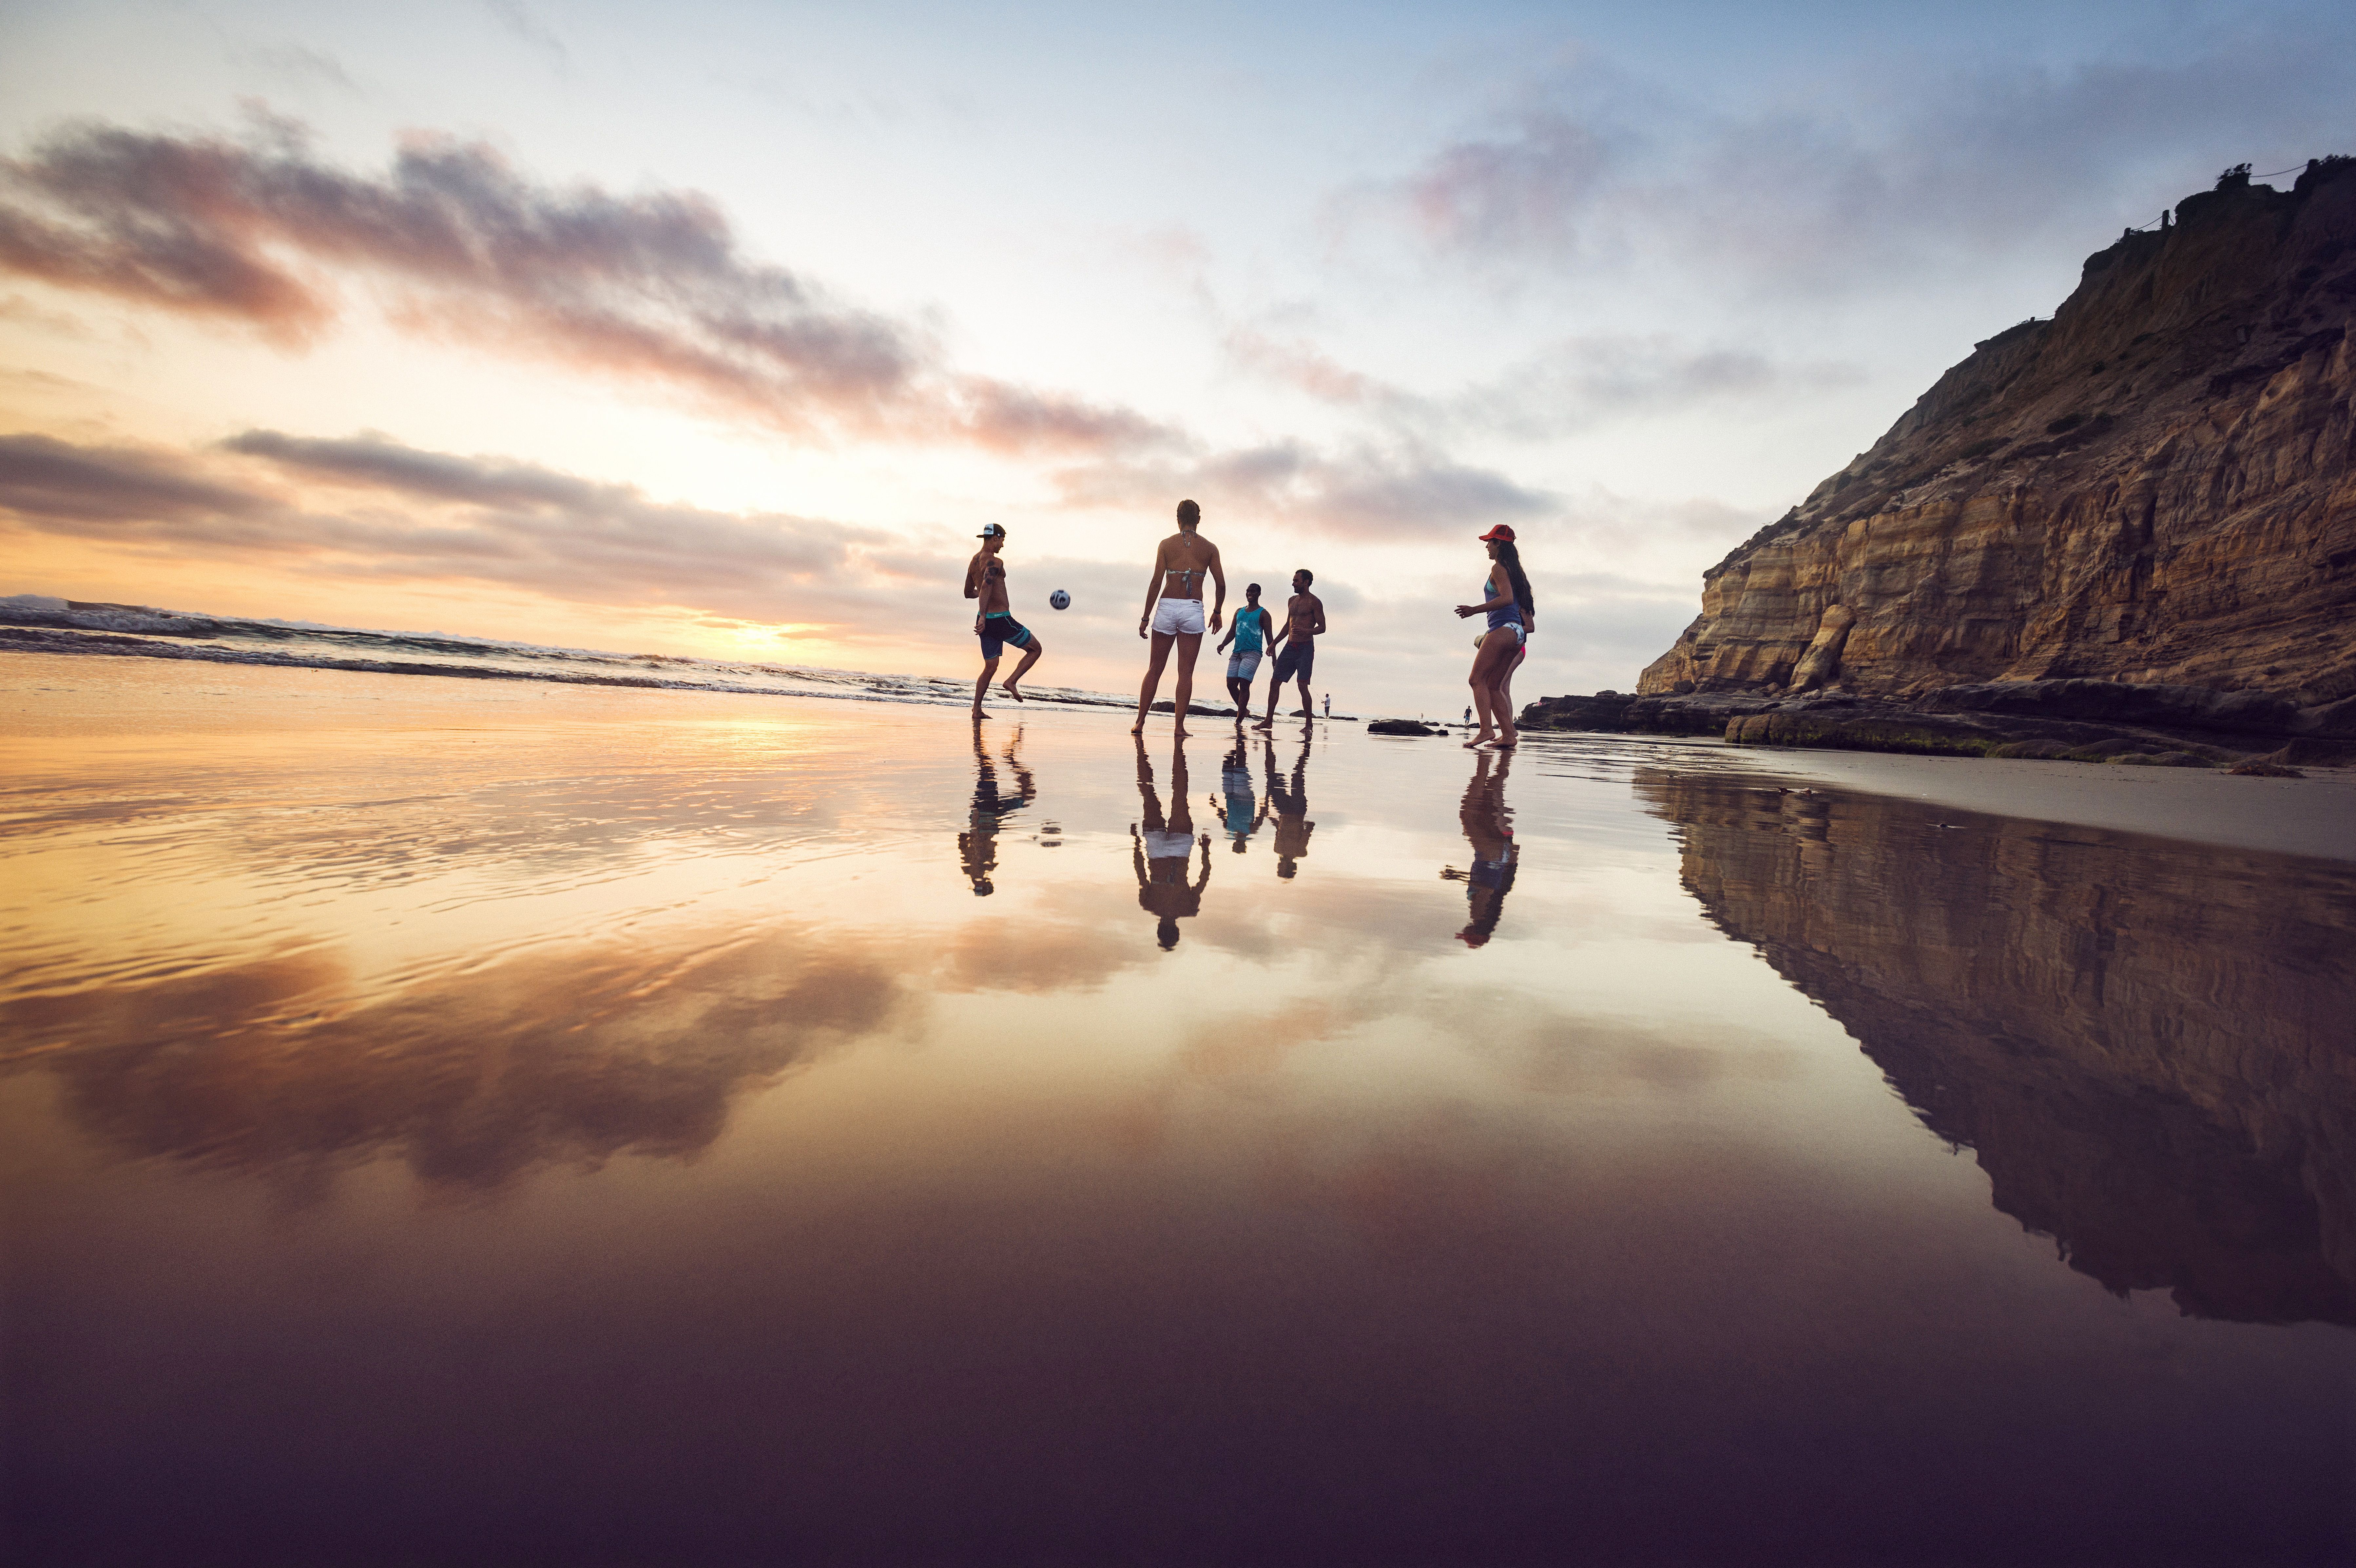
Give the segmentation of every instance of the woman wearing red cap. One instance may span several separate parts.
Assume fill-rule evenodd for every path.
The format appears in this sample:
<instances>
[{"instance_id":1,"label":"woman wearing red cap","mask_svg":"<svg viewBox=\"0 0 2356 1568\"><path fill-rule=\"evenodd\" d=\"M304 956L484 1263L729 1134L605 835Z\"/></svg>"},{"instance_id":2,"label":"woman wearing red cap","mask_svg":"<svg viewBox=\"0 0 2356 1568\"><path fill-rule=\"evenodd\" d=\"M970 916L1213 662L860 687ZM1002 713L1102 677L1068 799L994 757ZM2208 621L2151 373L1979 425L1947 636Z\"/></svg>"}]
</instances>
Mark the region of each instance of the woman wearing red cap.
<instances>
[{"instance_id":1,"label":"woman wearing red cap","mask_svg":"<svg viewBox=\"0 0 2356 1568\"><path fill-rule=\"evenodd\" d=\"M1479 639L1470 680L1479 720L1479 732L1465 746L1512 750L1518 741L1506 686L1534 620L1534 603L1526 576L1520 563L1513 528L1501 523L1481 537L1493 565L1483 587L1483 603L1455 606L1460 618L1485 613L1488 625Z\"/></svg>"}]
</instances>

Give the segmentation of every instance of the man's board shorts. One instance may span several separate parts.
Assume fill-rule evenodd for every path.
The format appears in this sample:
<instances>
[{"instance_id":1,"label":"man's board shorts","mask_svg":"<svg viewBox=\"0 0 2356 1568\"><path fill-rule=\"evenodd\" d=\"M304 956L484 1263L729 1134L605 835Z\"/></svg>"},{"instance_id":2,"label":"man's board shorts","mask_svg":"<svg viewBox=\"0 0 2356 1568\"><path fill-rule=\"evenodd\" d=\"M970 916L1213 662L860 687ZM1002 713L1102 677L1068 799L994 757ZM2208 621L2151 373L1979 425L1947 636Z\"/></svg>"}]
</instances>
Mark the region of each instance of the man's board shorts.
<instances>
[{"instance_id":1,"label":"man's board shorts","mask_svg":"<svg viewBox=\"0 0 2356 1568\"><path fill-rule=\"evenodd\" d=\"M1173 859L1183 860L1192 855L1195 841L1190 834L1180 832L1159 832L1148 831L1144 836L1149 861Z\"/></svg>"},{"instance_id":2,"label":"man's board shorts","mask_svg":"<svg viewBox=\"0 0 2356 1568\"><path fill-rule=\"evenodd\" d=\"M986 616L979 632L982 656L986 660L1001 657L1003 644L1011 644L1019 648L1029 649L1033 642L1033 634L1006 613L994 613Z\"/></svg>"},{"instance_id":3,"label":"man's board shorts","mask_svg":"<svg viewBox=\"0 0 2356 1568\"><path fill-rule=\"evenodd\" d=\"M1275 686L1280 688L1289 680L1296 678L1305 681L1312 678L1314 643L1306 641L1288 641L1278 654L1274 679Z\"/></svg>"},{"instance_id":4,"label":"man's board shorts","mask_svg":"<svg viewBox=\"0 0 2356 1568\"><path fill-rule=\"evenodd\" d=\"M1201 599L1173 599L1165 597L1158 601L1151 625L1152 631L1160 635L1203 635L1206 628Z\"/></svg>"},{"instance_id":5,"label":"man's board shorts","mask_svg":"<svg viewBox=\"0 0 2356 1568\"><path fill-rule=\"evenodd\" d=\"M1231 656L1227 668L1227 679L1249 681L1253 679L1264 656L1259 649L1245 650L1239 647Z\"/></svg>"},{"instance_id":6,"label":"man's board shorts","mask_svg":"<svg viewBox=\"0 0 2356 1568\"><path fill-rule=\"evenodd\" d=\"M1515 853L1514 845L1508 844L1504 855L1494 860L1474 858L1467 880L1471 888L1510 889L1515 866Z\"/></svg>"}]
</instances>

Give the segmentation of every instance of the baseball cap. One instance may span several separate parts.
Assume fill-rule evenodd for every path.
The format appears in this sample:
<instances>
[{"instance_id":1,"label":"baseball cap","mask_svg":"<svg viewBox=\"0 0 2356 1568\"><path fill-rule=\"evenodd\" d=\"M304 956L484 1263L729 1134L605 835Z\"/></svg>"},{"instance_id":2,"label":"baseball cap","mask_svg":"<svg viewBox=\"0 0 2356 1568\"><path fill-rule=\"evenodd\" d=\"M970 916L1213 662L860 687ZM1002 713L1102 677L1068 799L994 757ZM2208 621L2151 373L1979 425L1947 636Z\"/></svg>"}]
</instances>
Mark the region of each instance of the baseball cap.
<instances>
[{"instance_id":1,"label":"baseball cap","mask_svg":"<svg viewBox=\"0 0 2356 1568\"><path fill-rule=\"evenodd\" d=\"M1478 537L1483 542L1500 541L1513 542L1516 539L1515 530L1508 525L1500 524L1494 527L1487 532Z\"/></svg>"},{"instance_id":2,"label":"baseball cap","mask_svg":"<svg viewBox=\"0 0 2356 1568\"><path fill-rule=\"evenodd\" d=\"M1001 525L993 523L986 526L977 537L984 539L1005 537L1005 528Z\"/></svg>"}]
</instances>

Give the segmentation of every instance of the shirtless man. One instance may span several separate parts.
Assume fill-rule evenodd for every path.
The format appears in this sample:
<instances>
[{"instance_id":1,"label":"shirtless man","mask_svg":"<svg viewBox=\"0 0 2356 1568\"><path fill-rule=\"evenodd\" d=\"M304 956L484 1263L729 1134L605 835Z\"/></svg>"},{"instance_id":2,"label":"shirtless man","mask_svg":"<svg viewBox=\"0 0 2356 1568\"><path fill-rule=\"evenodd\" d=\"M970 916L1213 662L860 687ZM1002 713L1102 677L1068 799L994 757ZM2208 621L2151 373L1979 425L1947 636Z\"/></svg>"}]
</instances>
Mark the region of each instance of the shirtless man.
<instances>
[{"instance_id":1,"label":"shirtless man","mask_svg":"<svg viewBox=\"0 0 2356 1568\"><path fill-rule=\"evenodd\" d=\"M1271 729L1276 706L1288 678L1297 678L1302 718L1312 714L1309 685L1313 670L1314 637L1327 631L1322 601L1310 592L1314 573L1305 569L1295 572L1292 581L1294 592L1288 603L1286 624L1277 634L1276 642L1285 645L1278 654L1274 676L1269 691L1267 715L1254 726L1263 730Z\"/></svg>"},{"instance_id":2,"label":"shirtless man","mask_svg":"<svg viewBox=\"0 0 2356 1568\"><path fill-rule=\"evenodd\" d=\"M1174 733L1184 736L1194 666L1206 625L1201 601L1203 580L1206 574L1215 585L1217 595L1206 626L1211 633L1220 630L1226 589L1218 548L1198 536L1200 507L1190 498L1177 507L1178 532L1160 542L1138 631L1141 640L1151 635L1151 654L1132 733L1141 733L1173 641L1180 656L1173 702Z\"/></svg>"},{"instance_id":3,"label":"shirtless man","mask_svg":"<svg viewBox=\"0 0 2356 1568\"><path fill-rule=\"evenodd\" d=\"M987 525L980 537L983 544L969 562L964 587L964 598L980 600L974 628L980 640L983 666L975 687L972 713L977 720L984 715L982 701L1001 657L1003 645L1009 643L1027 652L1017 667L1002 683L1006 694L1019 702L1023 700L1017 684L1044 654L1044 644L1011 615L1004 565L997 558L1007 536L1002 527L995 523Z\"/></svg>"},{"instance_id":4,"label":"shirtless man","mask_svg":"<svg viewBox=\"0 0 2356 1568\"><path fill-rule=\"evenodd\" d=\"M1226 678L1230 697L1236 707L1236 722L1238 731L1249 712L1255 675L1273 633L1273 620L1267 609L1259 604L1260 584L1251 583L1246 588L1247 606L1237 612L1227 635L1219 642L1215 652L1225 652L1232 641L1236 650L1229 662Z\"/></svg>"}]
</instances>

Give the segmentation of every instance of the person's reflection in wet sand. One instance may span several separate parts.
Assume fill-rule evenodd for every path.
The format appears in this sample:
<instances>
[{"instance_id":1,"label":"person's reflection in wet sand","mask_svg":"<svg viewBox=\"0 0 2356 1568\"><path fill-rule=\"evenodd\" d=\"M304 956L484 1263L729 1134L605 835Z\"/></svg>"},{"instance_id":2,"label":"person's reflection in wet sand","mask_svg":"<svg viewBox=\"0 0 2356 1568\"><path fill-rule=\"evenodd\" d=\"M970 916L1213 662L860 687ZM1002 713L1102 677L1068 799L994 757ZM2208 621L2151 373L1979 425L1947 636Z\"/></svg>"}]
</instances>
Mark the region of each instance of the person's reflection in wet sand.
<instances>
[{"instance_id":1,"label":"person's reflection in wet sand","mask_svg":"<svg viewBox=\"0 0 2356 1568\"><path fill-rule=\"evenodd\" d=\"M1305 765L1312 747L1304 725L1304 738L1288 780L1279 770L1272 738L1268 741L1266 764L1269 779L1269 808L1275 820L1275 852L1278 858L1277 875L1289 880L1296 875L1298 859L1305 858L1314 824L1306 818Z\"/></svg>"},{"instance_id":2,"label":"person's reflection in wet sand","mask_svg":"<svg viewBox=\"0 0 2356 1568\"><path fill-rule=\"evenodd\" d=\"M973 747L977 768L977 780L971 804L971 827L958 837L963 868L976 896L990 896L995 890L990 878L996 863L996 836L1005 817L1036 799L1034 777L1018 760L1023 732L1019 726L1001 754L1015 778L1018 794L1012 796L1001 795L996 769L984 743L980 721L973 726Z\"/></svg>"},{"instance_id":3,"label":"person's reflection in wet sand","mask_svg":"<svg viewBox=\"0 0 2356 1568\"><path fill-rule=\"evenodd\" d=\"M1137 774L1144 821L1141 837L1136 823L1131 825L1134 869L1139 880L1141 907L1159 917L1156 934L1159 945L1167 952L1180 941L1179 919L1199 913L1202 894L1211 873L1210 836L1201 834L1202 869L1199 879L1189 884L1190 860L1196 843L1190 810L1183 739L1173 746L1171 813L1165 820L1142 741L1137 743Z\"/></svg>"},{"instance_id":4,"label":"person's reflection in wet sand","mask_svg":"<svg viewBox=\"0 0 2356 1568\"><path fill-rule=\"evenodd\" d=\"M1459 817L1473 854L1470 869L1443 869L1442 879L1466 882L1471 919L1457 937L1475 948L1488 942L1499 921L1505 894L1514 883L1518 854L1504 791L1511 763L1510 754L1481 754L1462 800Z\"/></svg>"},{"instance_id":5,"label":"person's reflection in wet sand","mask_svg":"<svg viewBox=\"0 0 2356 1568\"><path fill-rule=\"evenodd\" d=\"M1215 810L1221 812L1226 831L1229 834L1235 854L1245 853L1249 838L1267 819L1269 808L1259 801L1249 769L1246 745L1241 741L1226 753L1222 769L1222 796L1208 797Z\"/></svg>"}]
</instances>

